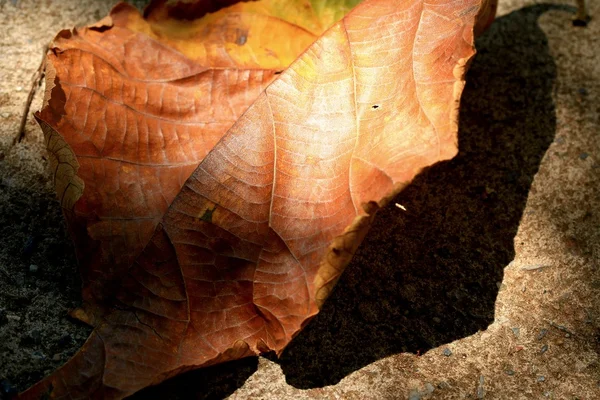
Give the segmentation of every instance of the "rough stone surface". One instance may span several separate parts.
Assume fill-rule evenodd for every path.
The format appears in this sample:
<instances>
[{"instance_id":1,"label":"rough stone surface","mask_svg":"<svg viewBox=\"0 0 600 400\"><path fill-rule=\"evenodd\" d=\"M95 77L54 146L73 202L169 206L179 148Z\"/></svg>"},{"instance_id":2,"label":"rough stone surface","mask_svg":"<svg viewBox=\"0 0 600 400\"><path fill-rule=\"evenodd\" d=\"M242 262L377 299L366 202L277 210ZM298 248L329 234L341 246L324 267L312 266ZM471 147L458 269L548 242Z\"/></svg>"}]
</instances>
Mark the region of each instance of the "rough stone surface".
<instances>
[{"instance_id":1,"label":"rough stone surface","mask_svg":"<svg viewBox=\"0 0 600 400\"><path fill-rule=\"evenodd\" d=\"M134 396L139 399L205 399L209 398L256 399L477 399L600 399L600 108L600 5L591 1L592 20L586 29L572 27L573 3L538 4L534 1L501 0L498 19L478 43L479 53L469 73L461 111L459 156L428 169L395 200L407 208L387 207L382 213L320 315L298 336L278 361L274 357L247 359L189 373ZM40 63L42 48L59 29L96 21L110 10L110 1L0 1L0 216L0 393L23 389L67 360L84 341L90 330L66 317L67 310L79 304L79 285L74 256L49 179L41 132L30 116L25 141L11 148L33 73ZM39 109L42 99L38 93L31 110Z\"/></svg>"}]
</instances>

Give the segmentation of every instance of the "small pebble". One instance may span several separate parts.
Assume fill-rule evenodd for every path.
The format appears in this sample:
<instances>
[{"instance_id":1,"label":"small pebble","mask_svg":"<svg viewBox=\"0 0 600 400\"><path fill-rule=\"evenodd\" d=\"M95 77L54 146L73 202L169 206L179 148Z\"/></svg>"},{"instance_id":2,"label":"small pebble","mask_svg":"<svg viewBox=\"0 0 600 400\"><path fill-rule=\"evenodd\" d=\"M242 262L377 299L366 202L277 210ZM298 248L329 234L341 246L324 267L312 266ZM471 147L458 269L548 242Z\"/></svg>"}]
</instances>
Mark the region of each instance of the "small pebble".
<instances>
[{"instance_id":1,"label":"small pebble","mask_svg":"<svg viewBox=\"0 0 600 400\"><path fill-rule=\"evenodd\" d=\"M539 340L543 339L546 335L548 331L547 329L541 329L540 332L537 337L537 340Z\"/></svg>"},{"instance_id":2,"label":"small pebble","mask_svg":"<svg viewBox=\"0 0 600 400\"><path fill-rule=\"evenodd\" d=\"M7 316L6 316L8 320L11 320L16 322L20 322L21 318L20 316L12 314L7 314Z\"/></svg>"},{"instance_id":3,"label":"small pebble","mask_svg":"<svg viewBox=\"0 0 600 400\"><path fill-rule=\"evenodd\" d=\"M29 271L33 273L36 273L38 271L39 267L37 265L33 264L32 263L29 267Z\"/></svg>"},{"instance_id":4,"label":"small pebble","mask_svg":"<svg viewBox=\"0 0 600 400\"><path fill-rule=\"evenodd\" d=\"M20 273L18 274L14 274L13 277L14 281L16 282L18 286L23 286L25 283L25 278L24 274L20 274Z\"/></svg>"},{"instance_id":5,"label":"small pebble","mask_svg":"<svg viewBox=\"0 0 600 400\"><path fill-rule=\"evenodd\" d=\"M17 92L21 92L23 89L23 87L21 86L17 86L16 89Z\"/></svg>"},{"instance_id":6,"label":"small pebble","mask_svg":"<svg viewBox=\"0 0 600 400\"><path fill-rule=\"evenodd\" d=\"M485 394L484 385L485 379L483 375L480 375L479 380L479 384L477 390L477 398L479 399L483 399Z\"/></svg>"},{"instance_id":7,"label":"small pebble","mask_svg":"<svg viewBox=\"0 0 600 400\"><path fill-rule=\"evenodd\" d=\"M545 381L545 377L543 376L538 376L537 379L538 382L543 382Z\"/></svg>"},{"instance_id":8,"label":"small pebble","mask_svg":"<svg viewBox=\"0 0 600 400\"><path fill-rule=\"evenodd\" d=\"M419 400L421 399L421 395L418 391L417 389L412 389L409 394L408 400Z\"/></svg>"},{"instance_id":9,"label":"small pebble","mask_svg":"<svg viewBox=\"0 0 600 400\"><path fill-rule=\"evenodd\" d=\"M0 114L3 117L1 118L5 118L5 119L10 117L12 115L8 112L4 112Z\"/></svg>"},{"instance_id":10,"label":"small pebble","mask_svg":"<svg viewBox=\"0 0 600 400\"><path fill-rule=\"evenodd\" d=\"M428 382L428 383L425 384L425 387L428 394L430 394L434 392L435 388L432 384Z\"/></svg>"},{"instance_id":11,"label":"small pebble","mask_svg":"<svg viewBox=\"0 0 600 400\"><path fill-rule=\"evenodd\" d=\"M511 329L513 330L512 331L515 336L515 337L519 338L520 334L520 328L516 327L515 327Z\"/></svg>"},{"instance_id":12,"label":"small pebble","mask_svg":"<svg viewBox=\"0 0 600 400\"><path fill-rule=\"evenodd\" d=\"M437 317L433 317L433 321L436 323L440 323L441 321L441 319Z\"/></svg>"},{"instance_id":13,"label":"small pebble","mask_svg":"<svg viewBox=\"0 0 600 400\"><path fill-rule=\"evenodd\" d=\"M448 357L452 355L452 351L448 348L445 348L443 351L443 355Z\"/></svg>"},{"instance_id":14,"label":"small pebble","mask_svg":"<svg viewBox=\"0 0 600 400\"><path fill-rule=\"evenodd\" d=\"M39 359L44 359L46 358L45 354L44 354L40 351L34 351L32 354L32 358Z\"/></svg>"},{"instance_id":15,"label":"small pebble","mask_svg":"<svg viewBox=\"0 0 600 400\"><path fill-rule=\"evenodd\" d=\"M581 152L583 153L580 153L579 158L582 160L586 160L589 156L589 154L585 152Z\"/></svg>"},{"instance_id":16,"label":"small pebble","mask_svg":"<svg viewBox=\"0 0 600 400\"><path fill-rule=\"evenodd\" d=\"M40 344L42 341L42 334L40 330L36 329L31 331L30 336L34 341L36 344Z\"/></svg>"},{"instance_id":17,"label":"small pebble","mask_svg":"<svg viewBox=\"0 0 600 400\"><path fill-rule=\"evenodd\" d=\"M513 376L515 373L515 371L511 370L506 370L505 373L510 376Z\"/></svg>"},{"instance_id":18,"label":"small pebble","mask_svg":"<svg viewBox=\"0 0 600 400\"><path fill-rule=\"evenodd\" d=\"M0 185L10 187L14 186L13 185L13 181L10 179L5 177L1 177L3 178L0 181Z\"/></svg>"},{"instance_id":19,"label":"small pebble","mask_svg":"<svg viewBox=\"0 0 600 400\"><path fill-rule=\"evenodd\" d=\"M540 354L544 354L548 349L548 345L545 345L541 348L540 353Z\"/></svg>"},{"instance_id":20,"label":"small pebble","mask_svg":"<svg viewBox=\"0 0 600 400\"><path fill-rule=\"evenodd\" d=\"M570 338L571 336L571 334L570 333L566 333L565 336L565 338Z\"/></svg>"},{"instance_id":21,"label":"small pebble","mask_svg":"<svg viewBox=\"0 0 600 400\"><path fill-rule=\"evenodd\" d=\"M61 357L62 356L58 353L56 354L54 354L52 358L53 361L59 361Z\"/></svg>"}]
</instances>

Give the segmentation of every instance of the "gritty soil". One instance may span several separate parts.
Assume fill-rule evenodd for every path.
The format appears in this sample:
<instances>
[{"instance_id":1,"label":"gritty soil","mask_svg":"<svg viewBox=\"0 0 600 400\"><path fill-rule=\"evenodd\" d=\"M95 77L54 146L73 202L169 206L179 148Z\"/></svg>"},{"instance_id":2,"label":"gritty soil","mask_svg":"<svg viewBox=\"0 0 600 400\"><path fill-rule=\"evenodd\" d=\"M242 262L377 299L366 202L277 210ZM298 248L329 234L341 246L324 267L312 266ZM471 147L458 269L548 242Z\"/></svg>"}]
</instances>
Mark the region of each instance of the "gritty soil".
<instances>
[{"instance_id":1,"label":"gritty soil","mask_svg":"<svg viewBox=\"0 0 600 400\"><path fill-rule=\"evenodd\" d=\"M461 105L458 157L427 169L383 211L322 311L292 343L280 359L267 355L194 371L138 393L135 399L289 399L600 399L600 35L600 3L591 2L592 21L586 29L572 27L573 3L538 4L534 1L500 0L499 18L477 42L478 54L472 65ZM0 399L24 389L64 363L83 344L91 329L69 318L67 312L80 304L80 283L74 254L53 189L41 132L30 115L24 141L12 147L33 73L41 61L42 49L58 29L91 23L107 14L111 1L0 1L0 48L0 304ZM39 93L34 100L32 112L42 105Z\"/></svg>"}]
</instances>

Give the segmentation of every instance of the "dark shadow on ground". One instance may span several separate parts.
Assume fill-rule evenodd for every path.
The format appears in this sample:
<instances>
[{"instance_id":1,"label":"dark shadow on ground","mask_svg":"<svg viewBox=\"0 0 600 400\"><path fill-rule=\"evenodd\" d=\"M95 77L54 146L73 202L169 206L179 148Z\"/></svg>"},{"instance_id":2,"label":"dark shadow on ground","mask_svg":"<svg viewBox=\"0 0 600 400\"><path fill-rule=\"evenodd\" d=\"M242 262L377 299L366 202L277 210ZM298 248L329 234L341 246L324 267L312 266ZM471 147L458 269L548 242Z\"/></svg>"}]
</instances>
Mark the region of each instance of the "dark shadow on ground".
<instances>
[{"instance_id":1,"label":"dark shadow on ground","mask_svg":"<svg viewBox=\"0 0 600 400\"><path fill-rule=\"evenodd\" d=\"M195 370L173 378L157 386L147 388L127 398L133 400L215 400L225 398L230 395L236 390L243 385L246 380L257 370L258 362L258 358L253 357L240 360L229 362L211 367Z\"/></svg>"},{"instance_id":2,"label":"dark shadow on ground","mask_svg":"<svg viewBox=\"0 0 600 400\"><path fill-rule=\"evenodd\" d=\"M487 33L477 41L478 54L469 71L460 114L459 155L451 161L437 164L423 173L387 207L378 216L371 231L321 312L289 346L279 361L289 384L299 388L311 388L334 384L352 372L379 359L400 352L422 352L484 330L494 320L494 306L504 267L515 257L513 243L532 182L543 156L554 138L556 122L552 93L556 70L555 64L548 51L547 40L537 23L538 17L553 6L537 5L525 8L498 19ZM409 212L395 208L393 202L403 204Z\"/></svg>"}]
</instances>

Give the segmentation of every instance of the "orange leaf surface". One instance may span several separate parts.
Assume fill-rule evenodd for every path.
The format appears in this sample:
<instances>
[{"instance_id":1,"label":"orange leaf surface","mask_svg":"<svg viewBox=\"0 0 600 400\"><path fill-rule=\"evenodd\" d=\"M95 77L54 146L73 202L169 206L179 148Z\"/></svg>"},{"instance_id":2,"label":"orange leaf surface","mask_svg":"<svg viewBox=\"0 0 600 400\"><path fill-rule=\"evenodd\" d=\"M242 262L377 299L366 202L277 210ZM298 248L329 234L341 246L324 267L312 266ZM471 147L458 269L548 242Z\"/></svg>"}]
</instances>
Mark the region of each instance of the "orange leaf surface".
<instances>
[{"instance_id":1,"label":"orange leaf surface","mask_svg":"<svg viewBox=\"0 0 600 400\"><path fill-rule=\"evenodd\" d=\"M84 284L84 307L74 314L96 327L86 344L66 365L21 395L21 397L121 398L187 370L274 350L279 354L322 305L369 228L377 210L407 185L424 167L455 156L458 108L466 65L474 53L472 33L491 21L494 2L438 0L427 3L420 1L366 0L347 14L356 1L297 1L152 3L143 19L130 5L118 4L108 17L92 27L59 33L48 56L46 97L42 111L37 116L45 134L58 194L75 242Z\"/></svg>"}]
</instances>

